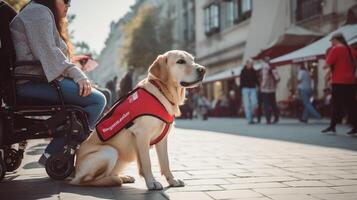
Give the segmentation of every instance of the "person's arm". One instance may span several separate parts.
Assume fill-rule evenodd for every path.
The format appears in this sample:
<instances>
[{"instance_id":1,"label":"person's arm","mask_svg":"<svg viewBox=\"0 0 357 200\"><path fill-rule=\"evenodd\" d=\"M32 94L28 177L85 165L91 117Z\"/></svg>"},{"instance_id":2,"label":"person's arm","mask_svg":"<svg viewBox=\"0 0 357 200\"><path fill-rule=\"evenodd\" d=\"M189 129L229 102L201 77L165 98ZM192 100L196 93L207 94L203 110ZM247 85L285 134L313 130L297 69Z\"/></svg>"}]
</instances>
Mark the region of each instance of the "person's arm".
<instances>
[{"instance_id":1,"label":"person's arm","mask_svg":"<svg viewBox=\"0 0 357 200\"><path fill-rule=\"evenodd\" d=\"M241 86L244 84L245 80L245 69L243 68L239 77L240 85Z\"/></svg>"},{"instance_id":2,"label":"person's arm","mask_svg":"<svg viewBox=\"0 0 357 200\"><path fill-rule=\"evenodd\" d=\"M336 63L337 57L337 48L331 48L328 53L326 59L326 66L331 69L332 69L332 66Z\"/></svg>"},{"instance_id":3,"label":"person's arm","mask_svg":"<svg viewBox=\"0 0 357 200\"><path fill-rule=\"evenodd\" d=\"M298 83L299 85L302 81L302 77L303 76L302 72L303 74L302 70L299 70L298 75Z\"/></svg>"},{"instance_id":4,"label":"person's arm","mask_svg":"<svg viewBox=\"0 0 357 200\"><path fill-rule=\"evenodd\" d=\"M278 72L276 68L274 67L273 66L271 70L273 71L271 71L275 81L278 82L280 81L280 77Z\"/></svg>"},{"instance_id":5,"label":"person's arm","mask_svg":"<svg viewBox=\"0 0 357 200\"><path fill-rule=\"evenodd\" d=\"M54 18L52 14L49 9L44 8L40 7L36 7L29 10L23 13L22 21L25 27L25 30L31 50L36 59L40 60L43 69L46 77L49 82L50 82L62 75L66 74L76 82L87 78L85 74L76 66L72 63L60 49L56 44L54 34L57 30L55 28L55 24Z\"/></svg>"},{"instance_id":6,"label":"person's arm","mask_svg":"<svg viewBox=\"0 0 357 200\"><path fill-rule=\"evenodd\" d=\"M257 87L259 87L259 81L258 76L258 72L254 70L254 77L255 81L254 79L255 85Z\"/></svg>"}]
</instances>

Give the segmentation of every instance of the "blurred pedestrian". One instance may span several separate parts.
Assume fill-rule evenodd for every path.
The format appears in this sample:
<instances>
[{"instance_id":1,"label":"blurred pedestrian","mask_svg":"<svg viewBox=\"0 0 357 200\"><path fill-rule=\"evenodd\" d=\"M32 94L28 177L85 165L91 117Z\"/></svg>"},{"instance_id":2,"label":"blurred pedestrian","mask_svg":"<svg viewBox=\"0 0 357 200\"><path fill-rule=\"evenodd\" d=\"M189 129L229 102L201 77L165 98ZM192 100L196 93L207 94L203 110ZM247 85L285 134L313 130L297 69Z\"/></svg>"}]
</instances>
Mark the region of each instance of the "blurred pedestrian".
<instances>
[{"instance_id":1,"label":"blurred pedestrian","mask_svg":"<svg viewBox=\"0 0 357 200\"><path fill-rule=\"evenodd\" d=\"M263 107L263 103L262 94L259 86L257 89L257 99L258 105L256 111L257 123L260 123L261 122L261 118L263 114L263 110L262 112ZM258 81L260 84L262 80L262 78L261 73L261 69L257 71Z\"/></svg>"},{"instance_id":2,"label":"blurred pedestrian","mask_svg":"<svg viewBox=\"0 0 357 200\"><path fill-rule=\"evenodd\" d=\"M276 90L277 84L280 80L279 74L278 73L276 69L269 64L270 60L270 58L269 57L265 57L263 62L262 69L262 80L260 84L260 88L262 95L264 111L266 119L266 123L269 124L271 123L271 113L273 110L274 118L273 123L277 123L279 120L279 110L277 106L276 99Z\"/></svg>"},{"instance_id":3,"label":"blurred pedestrian","mask_svg":"<svg viewBox=\"0 0 357 200\"><path fill-rule=\"evenodd\" d=\"M120 87L119 92L119 99L121 98L130 92L133 88L132 78L134 70L132 67L129 67L127 73L125 75L121 80L119 86Z\"/></svg>"},{"instance_id":4,"label":"blurred pedestrian","mask_svg":"<svg viewBox=\"0 0 357 200\"><path fill-rule=\"evenodd\" d=\"M240 75L240 85L242 93L243 99L243 103L245 116L249 124L254 124L253 116L255 108L256 108L257 104L257 92L256 88L259 84L257 74L253 66L254 63L253 60L248 60L245 65Z\"/></svg>"},{"instance_id":5,"label":"blurred pedestrian","mask_svg":"<svg viewBox=\"0 0 357 200\"><path fill-rule=\"evenodd\" d=\"M302 116L300 117L300 121L305 123L309 122L308 121L309 114L315 118L320 119L322 118L319 112L312 105L310 100L312 95L311 78L309 72L305 67L304 65L301 65L300 69L298 73L298 88L300 97L302 100L304 106L304 110Z\"/></svg>"},{"instance_id":6,"label":"blurred pedestrian","mask_svg":"<svg viewBox=\"0 0 357 200\"><path fill-rule=\"evenodd\" d=\"M208 118L209 111L210 111L212 107L212 103L206 98L202 92L201 91L200 95L197 100L198 100L198 112L198 116L202 117L203 120L207 120Z\"/></svg>"},{"instance_id":7,"label":"blurred pedestrian","mask_svg":"<svg viewBox=\"0 0 357 200\"><path fill-rule=\"evenodd\" d=\"M356 93L356 75L355 77L356 69L357 51L349 47L344 37L341 33L335 33L331 38L331 43L332 47L328 54L326 59L326 63L330 69L332 74L331 82L332 84L332 114L330 124L326 129L322 130L323 134L329 132L335 133L336 131L335 127L339 120L339 116L343 115L344 108L347 110L352 128L347 134L351 135L353 134L357 134L357 116L356 101L355 97Z\"/></svg>"}]
</instances>

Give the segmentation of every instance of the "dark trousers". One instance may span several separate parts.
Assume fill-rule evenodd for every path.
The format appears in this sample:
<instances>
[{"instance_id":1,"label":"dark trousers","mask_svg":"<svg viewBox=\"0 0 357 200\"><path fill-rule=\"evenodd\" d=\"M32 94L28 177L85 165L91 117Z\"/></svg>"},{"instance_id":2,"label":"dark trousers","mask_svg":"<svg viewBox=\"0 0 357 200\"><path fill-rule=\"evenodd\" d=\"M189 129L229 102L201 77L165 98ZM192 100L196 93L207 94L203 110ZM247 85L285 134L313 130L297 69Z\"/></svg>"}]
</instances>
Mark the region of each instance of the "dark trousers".
<instances>
[{"instance_id":1,"label":"dark trousers","mask_svg":"<svg viewBox=\"0 0 357 200\"><path fill-rule=\"evenodd\" d=\"M353 127L353 128L357 128L357 111L356 106L357 108L356 101L356 85L348 84L332 84L332 115L330 123L330 126L334 128L339 121L342 121L339 119L343 118L344 110L348 115L349 121Z\"/></svg>"},{"instance_id":2,"label":"dark trousers","mask_svg":"<svg viewBox=\"0 0 357 200\"><path fill-rule=\"evenodd\" d=\"M256 112L257 116L257 121L260 122L261 120L262 115L263 113L262 108L263 110L263 104L262 95L261 91L258 91L258 96L257 94L258 100L257 114Z\"/></svg>"},{"instance_id":3,"label":"dark trousers","mask_svg":"<svg viewBox=\"0 0 357 200\"><path fill-rule=\"evenodd\" d=\"M262 96L263 102L264 111L267 123L270 123L271 121L271 116L272 110L274 115L275 119L273 120L277 121L279 118L279 110L277 106L276 101L275 92L271 93L266 93L262 92Z\"/></svg>"}]
</instances>

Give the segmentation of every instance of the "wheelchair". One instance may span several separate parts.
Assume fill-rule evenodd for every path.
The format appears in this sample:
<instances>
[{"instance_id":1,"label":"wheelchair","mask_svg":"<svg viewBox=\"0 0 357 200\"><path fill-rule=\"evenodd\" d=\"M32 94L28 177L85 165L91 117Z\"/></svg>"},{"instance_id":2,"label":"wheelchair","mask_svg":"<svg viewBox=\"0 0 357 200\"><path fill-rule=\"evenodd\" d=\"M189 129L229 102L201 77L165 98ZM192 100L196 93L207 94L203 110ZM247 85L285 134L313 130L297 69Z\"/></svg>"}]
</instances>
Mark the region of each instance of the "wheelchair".
<instances>
[{"instance_id":1,"label":"wheelchair","mask_svg":"<svg viewBox=\"0 0 357 200\"><path fill-rule=\"evenodd\" d=\"M17 14L15 10L5 2L0 1L0 85L0 149L0 182L4 177L7 172L12 172L19 168L21 164L26 146L26 141L32 139L64 137L66 142L63 152L50 156L47 161L45 168L48 175L55 180L62 180L68 177L74 170L74 159L76 151L86 135L90 132L86 114L80 107L69 105L65 105L60 87L56 81L48 83L45 77L25 74L15 74L15 69L21 67L28 65L41 65L40 61L16 61L16 57L10 33L9 25L12 20ZM16 96L16 82L25 81L43 82L51 85L57 92L59 99L59 103L55 105L45 105L41 102L33 103L28 103L26 98Z\"/></svg>"}]
</instances>

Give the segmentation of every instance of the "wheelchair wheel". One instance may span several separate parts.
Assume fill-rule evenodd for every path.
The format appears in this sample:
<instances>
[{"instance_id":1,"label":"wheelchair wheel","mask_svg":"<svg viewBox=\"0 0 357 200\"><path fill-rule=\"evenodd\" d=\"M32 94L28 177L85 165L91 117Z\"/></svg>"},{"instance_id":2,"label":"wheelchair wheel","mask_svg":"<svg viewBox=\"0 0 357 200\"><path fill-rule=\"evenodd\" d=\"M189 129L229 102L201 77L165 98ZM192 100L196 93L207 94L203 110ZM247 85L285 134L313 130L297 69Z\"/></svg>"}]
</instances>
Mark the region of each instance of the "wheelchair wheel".
<instances>
[{"instance_id":1,"label":"wheelchair wheel","mask_svg":"<svg viewBox=\"0 0 357 200\"><path fill-rule=\"evenodd\" d=\"M6 171L6 165L3 159L1 157L0 159L0 181L2 181L5 175Z\"/></svg>"},{"instance_id":2,"label":"wheelchair wheel","mask_svg":"<svg viewBox=\"0 0 357 200\"><path fill-rule=\"evenodd\" d=\"M19 168L22 162L23 155L22 154L22 153L17 150L11 148L5 151L5 161L7 172L12 172Z\"/></svg>"},{"instance_id":3,"label":"wheelchair wheel","mask_svg":"<svg viewBox=\"0 0 357 200\"><path fill-rule=\"evenodd\" d=\"M48 175L53 179L58 180L62 180L68 177L73 172L74 168L74 156L72 155L60 153L61 154L56 154L52 156L50 156L46 162L46 164L45 168Z\"/></svg>"}]
</instances>

